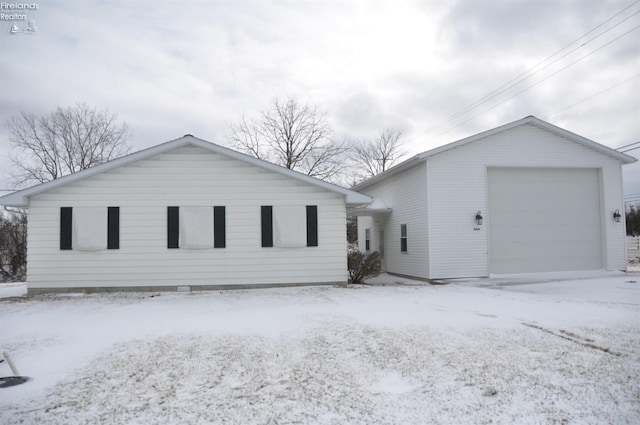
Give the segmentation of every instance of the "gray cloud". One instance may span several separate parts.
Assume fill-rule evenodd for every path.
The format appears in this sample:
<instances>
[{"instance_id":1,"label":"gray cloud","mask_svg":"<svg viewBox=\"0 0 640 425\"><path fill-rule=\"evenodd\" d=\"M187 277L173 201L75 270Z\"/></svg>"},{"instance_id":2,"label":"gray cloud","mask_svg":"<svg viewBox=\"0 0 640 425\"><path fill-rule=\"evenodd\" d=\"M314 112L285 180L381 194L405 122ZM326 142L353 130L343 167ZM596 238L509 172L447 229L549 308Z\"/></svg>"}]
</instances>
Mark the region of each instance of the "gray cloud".
<instances>
[{"instance_id":1,"label":"gray cloud","mask_svg":"<svg viewBox=\"0 0 640 425\"><path fill-rule=\"evenodd\" d=\"M83 1L42 3L34 16L39 32L32 36L0 35L6 58L0 65L4 85L0 113L5 118L24 110L42 113L80 101L115 112L134 129L134 149L142 148L190 133L221 144L229 122L236 120L243 111L257 111L267 106L272 98L292 95L325 109L338 136L367 137L386 125L404 129L410 152L415 153L532 114L607 145L618 146L640 140L638 79L563 111L550 115L638 73L638 45L632 33L501 105L494 105L558 70L581 52L503 95L444 125L445 119L521 73L628 5L627 0L529 0L507 1L475 1L420 1L200 2L117 2ZM4 127L0 133L0 182L6 173L7 136ZM617 34L638 24L638 15L616 30ZM638 183L639 169L633 168L626 180ZM487 108L493 109L471 120Z\"/></svg>"}]
</instances>

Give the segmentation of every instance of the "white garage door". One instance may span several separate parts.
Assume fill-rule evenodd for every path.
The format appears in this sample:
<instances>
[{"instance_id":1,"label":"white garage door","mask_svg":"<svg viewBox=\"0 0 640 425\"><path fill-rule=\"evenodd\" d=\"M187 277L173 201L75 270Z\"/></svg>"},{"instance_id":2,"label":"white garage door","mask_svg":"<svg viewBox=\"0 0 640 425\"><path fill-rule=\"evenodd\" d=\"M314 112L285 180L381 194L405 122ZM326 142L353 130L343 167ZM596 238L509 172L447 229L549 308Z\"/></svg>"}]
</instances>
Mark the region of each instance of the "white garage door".
<instances>
[{"instance_id":1,"label":"white garage door","mask_svg":"<svg viewBox=\"0 0 640 425\"><path fill-rule=\"evenodd\" d=\"M575 270L598 269L602 267L602 256L599 172L595 169L489 168L488 174L489 208L487 223L489 227L490 273L518 273Z\"/></svg>"}]
</instances>

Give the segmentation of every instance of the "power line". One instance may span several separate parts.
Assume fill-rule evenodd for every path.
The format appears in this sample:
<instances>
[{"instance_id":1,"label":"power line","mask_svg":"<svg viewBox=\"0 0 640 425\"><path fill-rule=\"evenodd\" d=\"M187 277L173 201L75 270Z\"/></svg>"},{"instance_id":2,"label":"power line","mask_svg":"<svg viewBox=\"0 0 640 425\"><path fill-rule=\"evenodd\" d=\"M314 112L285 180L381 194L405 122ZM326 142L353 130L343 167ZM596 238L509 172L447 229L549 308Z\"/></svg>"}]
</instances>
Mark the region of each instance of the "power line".
<instances>
[{"instance_id":1,"label":"power line","mask_svg":"<svg viewBox=\"0 0 640 425\"><path fill-rule=\"evenodd\" d=\"M640 0L637 0L620 11L559 50L553 54L521 74L469 105L450 116L433 127L431 131L435 130L443 126L448 122L466 113L493 98L526 80L541 71L556 63L568 55L581 48L639 13L640 11L637 11L623 19L604 31L600 33L548 64L534 72L533 71L585 37L623 13L635 5L640 2ZM433 137L432 139L441 135L459 126L459 125L451 128ZM617 38L595 50L591 54L606 46L621 37ZM410 139L419 138L418 134ZM570 64L572 65L582 59L580 59ZM559 72L568 67L564 67ZM495 106L500 106L503 102ZM622 35L626 35L629 31ZM466 120L463 124L470 120ZM557 72L551 75L556 75ZM635 30L637 27L631 30ZM522 91L516 94L522 93Z\"/></svg>"},{"instance_id":2,"label":"power line","mask_svg":"<svg viewBox=\"0 0 640 425\"><path fill-rule=\"evenodd\" d=\"M573 107L592 99L611 90L628 82L640 76L640 74L637 74L625 80L607 88L601 91L579 101L562 109L556 111L550 114L545 116L544 119L547 120L554 115L567 110Z\"/></svg>"},{"instance_id":3,"label":"power line","mask_svg":"<svg viewBox=\"0 0 640 425\"><path fill-rule=\"evenodd\" d=\"M484 114L489 111L494 109L515 97L527 91L563 71L578 62L593 54L635 30L640 28L640 24L606 43L589 53L579 58L553 73L531 85L517 92L509 97L462 122L444 131L429 139L431 140L440 136Z\"/></svg>"},{"instance_id":4,"label":"power line","mask_svg":"<svg viewBox=\"0 0 640 425\"><path fill-rule=\"evenodd\" d=\"M616 148L615 149L615 150L619 150L624 148L632 146L640 143L640 141L636 142L634 142L630 144L626 145Z\"/></svg>"},{"instance_id":5,"label":"power line","mask_svg":"<svg viewBox=\"0 0 640 425\"><path fill-rule=\"evenodd\" d=\"M640 13L640 11L635 12L601 33L579 45L543 67L533 72L532 71L580 40L615 17L622 13L635 4L634 3L591 30L542 61L498 88L444 120L437 128L457 117L495 97L503 93L528 79L552 65L558 62L570 54L583 47L592 41L598 38L632 17ZM526 78L521 78L529 74Z\"/></svg>"},{"instance_id":6,"label":"power line","mask_svg":"<svg viewBox=\"0 0 640 425\"><path fill-rule=\"evenodd\" d=\"M636 147L631 148L620 151L618 152L623 153L628 152L636 149L640 149L640 146L636 146Z\"/></svg>"}]
</instances>

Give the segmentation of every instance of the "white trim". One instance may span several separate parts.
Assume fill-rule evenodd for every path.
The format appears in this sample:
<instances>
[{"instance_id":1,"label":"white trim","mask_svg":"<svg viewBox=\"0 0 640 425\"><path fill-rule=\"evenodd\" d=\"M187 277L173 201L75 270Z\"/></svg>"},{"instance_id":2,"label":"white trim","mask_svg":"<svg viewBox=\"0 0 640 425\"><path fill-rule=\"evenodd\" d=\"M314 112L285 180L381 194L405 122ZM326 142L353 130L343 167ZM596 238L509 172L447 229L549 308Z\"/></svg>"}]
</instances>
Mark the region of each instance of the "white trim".
<instances>
[{"instance_id":1,"label":"white trim","mask_svg":"<svg viewBox=\"0 0 640 425\"><path fill-rule=\"evenodd\" d=\"M514 128L523 125L530 124L559 136L580 144L617 160L626 164L635 163L637 159L591 140L561 128L532 116L528 116L524 118L459 140L424 152L413 157L382 173L356 185L353 189L359 191L387 178L397 174L421 161L424 161L430 157L441 153Z\"/></svg>"},{"instance_id":2,"label":"white trim","mask_svg":"<svg viewBox=\"0 0 640 425\"><path fill-rule=\"evenodd\" d=\"M0 197L0 205L19 207L27 207L29 203L29 197L98 174L144 159L179 148L191 145L253 165L321 188L332 192L344 195L347 205L358 205L370 203L372 199L367 196L345 188L318 179L278 165L261 160L189 135L181 137L107 162L75 173Z\"/></svg>"},{"instance_id":3,"label":"white trim","mask_svg":"<svg viewBox=\"0 0 640 425\"><path fill-rule=\"evenodd\" d=\"M374 198L373 202L367 205L351 209L348 211L349 215L358 216L378 215L389 214L392 212L392 208L389 208L382 200L378 198Z\"/></svg>"}]
</instances>

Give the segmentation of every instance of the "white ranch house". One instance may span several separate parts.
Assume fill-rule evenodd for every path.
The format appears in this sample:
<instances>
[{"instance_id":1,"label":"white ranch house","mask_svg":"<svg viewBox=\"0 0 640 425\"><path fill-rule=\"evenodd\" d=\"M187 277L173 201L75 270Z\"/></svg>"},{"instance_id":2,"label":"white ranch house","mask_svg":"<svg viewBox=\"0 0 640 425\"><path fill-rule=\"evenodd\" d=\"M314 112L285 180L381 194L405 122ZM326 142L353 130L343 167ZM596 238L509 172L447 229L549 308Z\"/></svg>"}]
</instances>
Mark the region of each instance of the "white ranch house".
<instances>
[{"instance_id":1,"label":"white ranch house","mask_svg":"<svg viewBox=\"0 0 640 425\"><path fill-rule=\"evenodd\" d=\"M195 289L347 283L346 217L347 208L371 202L367 196L187 135L181 138L57 179L0 198L0 205L28 208L28 254L27 281L29 293L126 290L175 290L184 286Z\"/></svg>"},{"instance_id":2,"label":"white ranch house","mask_svg":"<svg viewBox=\"0 0 640 425\"><path fill-rule=\"evenodd\" d=\"M0 205L28 208L28 256L27 279L29 293L128 290L217 289L297 285L342 284L347 282L346 214L357 215L360 250L381 252L385 272L422 279L477 277L499 274L595 269L620 270L626 269L625 224L614 216L624 214L621 166L636 159L533 117L526 118L420 154L349 190L187 135L183 137L73 174L1 197Z\"/></svg>"},{"instance_id":3,"label":"white ranch house","mask_svg":"<svg viewBox=\"0 0 640 425\"><path fill-rule=\"evenodd\" d=\"M359 248L364 251L380 251L383 257L383 268L390 273L424 279L483 277L493 274L505 274L597 269L626 270L625 230L621 165L636 162L634 158L531 116L420 154L353 188L376 199L371 205L353 210L352 214L358 215Z\"/></svg>"}]
</instances>

